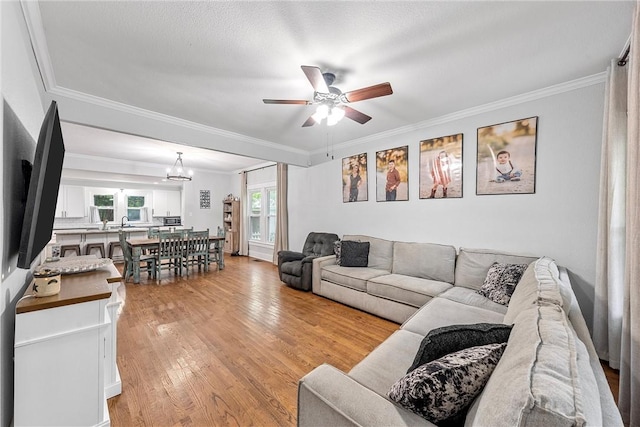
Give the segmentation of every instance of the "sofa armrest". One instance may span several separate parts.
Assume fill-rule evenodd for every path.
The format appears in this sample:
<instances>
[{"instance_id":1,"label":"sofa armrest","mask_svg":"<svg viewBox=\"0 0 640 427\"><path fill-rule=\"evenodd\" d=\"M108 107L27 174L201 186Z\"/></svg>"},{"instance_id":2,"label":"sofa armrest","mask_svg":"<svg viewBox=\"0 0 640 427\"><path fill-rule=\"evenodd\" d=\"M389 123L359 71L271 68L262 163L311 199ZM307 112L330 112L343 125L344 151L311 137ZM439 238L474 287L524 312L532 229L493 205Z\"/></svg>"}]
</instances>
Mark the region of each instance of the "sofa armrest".
<instances>
[{"instance_id":1,"label":"sofa armrest","mask_svg":"<svg viewBox=\"0 0 640 427\"><path fill-rule=\"evenodd\" d=\"M312 371L301 379L298 386L298 414L297 418L299 427L314 426L428 426L435 427L429 421L393 403L386 398L356 381L341 371L330 365L323 364Z\"/></svg>"},{"instance_id":2,"label":"sofa armrest","mask_svg":"<svg viewBox=\"0 0 640 427\"><path fill-rule=\"evenodd\" d=\"M320 257L313 259L312 282L312 292L318 293L321 287L321 268L327 265L332 265L336 264L336 259L335 255L329 255L327 256Z\"/></svg>"}]
</instances>

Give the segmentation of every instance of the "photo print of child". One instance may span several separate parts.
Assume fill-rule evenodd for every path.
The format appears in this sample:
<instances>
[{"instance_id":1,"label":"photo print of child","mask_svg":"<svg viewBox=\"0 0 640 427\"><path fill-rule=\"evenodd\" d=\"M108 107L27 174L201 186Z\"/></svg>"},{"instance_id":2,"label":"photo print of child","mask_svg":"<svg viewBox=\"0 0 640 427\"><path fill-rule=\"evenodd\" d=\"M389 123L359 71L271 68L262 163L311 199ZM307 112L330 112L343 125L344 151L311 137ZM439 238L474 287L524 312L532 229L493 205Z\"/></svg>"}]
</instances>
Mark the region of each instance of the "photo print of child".
<instances>
[{"instance_id":1,"label":"photo print of child","mask_svg":"<svg viewBox=\"0 0 640 427\"><path fill-rule=\"evenodd\" d=\"M352 156L342 159L342 184L343 202L347 202L368 201L367 163L367 153Z\"/></svg>"},{"instance_id":2,"label":"photo print of child","mask_svg":"<svg viewBox=\"0 0 640 427\"><path fill-rule=\"evenodd\" d=\"M537 126L538 117L531 117L509 122L478 128L477 139L477 147L476 194L480 195L503 194L530 194L535 193Z\"/></svg>"},{"instance_id":3,"label":"photo print of child","mask_svg":"<svg viewBox=\"0 0 640 427\"><path fill-rule=\"evenodd\" d=\"M420 199L449 198L462 198L462 169L463 133L420 141L420 168L419 195Z\"/></svg>"},{"instance_id":4,"label":"photo print of child","mask_svg":"<svg viewBox=\"0 0 640 427\"><path fill-rule=\"evenodd\" d=\"M409 200L408 191L408 146L405 146L376 152L376 181L377 185L376 192L376 201L404 201Z\"/></svg>"}]
</instances>

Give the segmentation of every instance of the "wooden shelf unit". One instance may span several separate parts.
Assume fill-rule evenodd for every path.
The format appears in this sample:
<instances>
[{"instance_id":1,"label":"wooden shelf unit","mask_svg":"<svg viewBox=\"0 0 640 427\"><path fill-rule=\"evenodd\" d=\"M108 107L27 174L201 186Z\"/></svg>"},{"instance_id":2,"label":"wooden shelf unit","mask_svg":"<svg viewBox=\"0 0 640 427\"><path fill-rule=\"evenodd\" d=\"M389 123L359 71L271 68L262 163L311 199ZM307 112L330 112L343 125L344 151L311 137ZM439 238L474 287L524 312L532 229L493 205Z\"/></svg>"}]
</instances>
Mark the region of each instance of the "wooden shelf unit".
<instances>
[{"instance_id":1,"label":"wooden shelf unit","mask_svg":"<svg viewBox=\"0 0 640 427\"><path fill-rule=\"evenodd\" d=\"M223 202L223 222L225 233L224 252L233 254L237 254L239 251L239 235L240 213L240 202L232 199L225 199Z\"/></svg>"}]
</instances>

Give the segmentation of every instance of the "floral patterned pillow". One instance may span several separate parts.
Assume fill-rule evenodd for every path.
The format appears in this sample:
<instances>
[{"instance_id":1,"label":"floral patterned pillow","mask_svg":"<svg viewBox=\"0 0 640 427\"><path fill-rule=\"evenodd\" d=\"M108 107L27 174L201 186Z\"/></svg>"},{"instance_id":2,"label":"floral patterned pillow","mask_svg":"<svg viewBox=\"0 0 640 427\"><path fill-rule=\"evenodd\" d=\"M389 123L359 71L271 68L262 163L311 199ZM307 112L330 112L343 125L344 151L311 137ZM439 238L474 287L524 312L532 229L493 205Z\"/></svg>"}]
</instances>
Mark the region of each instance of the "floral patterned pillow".
<instances>
[{"instance_id":1,"label":"floral patterned pillow","mask_svg":"<svg viewBox=\"0 0 640 427\"><path fill-rule=\"evenodd\" d=\"M419 367L400 379L393 385L388 393L388 397L402 406L434 423L438 423L456 416L465 410L482 390L501 357L507 344L501 343L467 348L447 355Z\"/></svg>"},{"instance_id":2,"label":"floral patterned pillow","mask_svg":"<svg viewBox=\"0 0 640 427\"><path fill-rule=\"evenodd\" d=\"M499 304L508 305L515 288L527 267L527 264L509 264L494 262L488 272L482 287L476 292Z\"/></svg>"},{"instance_id":3,"label":"floral patterned pillow","mask_svg":"<svg viewBox=\"0 0 640 427\"><path fill-rule=\"evenodd\" d=\"M337 265L341 265L341 243L343 243L339 240L338 240L334 242L334 251L336 258L336 263Z\"/></svg>"}]
</instances>

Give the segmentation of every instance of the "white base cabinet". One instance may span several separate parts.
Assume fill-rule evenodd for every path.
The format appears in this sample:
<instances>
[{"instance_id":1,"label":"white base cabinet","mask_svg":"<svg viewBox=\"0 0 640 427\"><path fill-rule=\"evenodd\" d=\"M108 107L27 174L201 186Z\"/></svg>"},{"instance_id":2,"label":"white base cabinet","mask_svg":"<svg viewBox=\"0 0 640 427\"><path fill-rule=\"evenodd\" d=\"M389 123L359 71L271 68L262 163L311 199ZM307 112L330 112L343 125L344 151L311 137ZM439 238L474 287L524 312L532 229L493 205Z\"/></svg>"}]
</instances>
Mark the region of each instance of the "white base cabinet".
<instances>
[{"instance_id":1,"label":"white base cabinet","mask_svg":"<svg viewBox=\"0 0 640 427\"><path fill-rule=\"evenodd\" d=\"M112 288L117 288L118 283L108 283L107 279L113 276L109 270L62 276L60 294L48 297L23 299L17 304L15 325L14 388L14 426L110 426L110 421L106 401L108 394L117 394L122 390L115 360L116 344L116 328L115 321L120 304L113 296Z\"/></svg>"}]
</instances>

